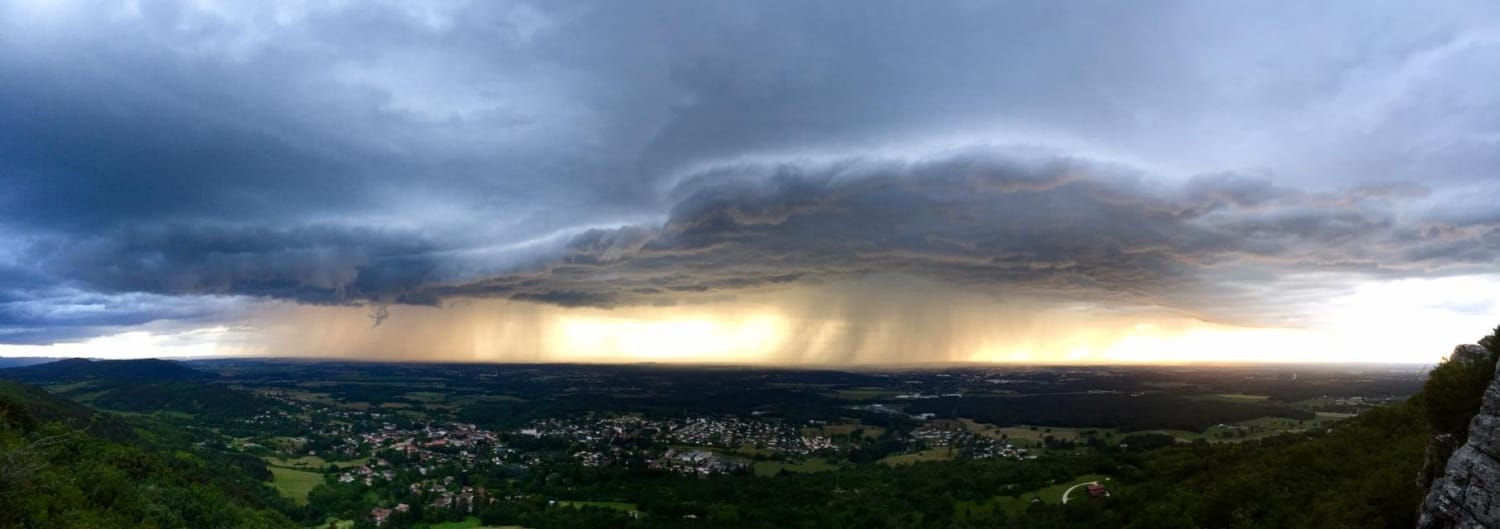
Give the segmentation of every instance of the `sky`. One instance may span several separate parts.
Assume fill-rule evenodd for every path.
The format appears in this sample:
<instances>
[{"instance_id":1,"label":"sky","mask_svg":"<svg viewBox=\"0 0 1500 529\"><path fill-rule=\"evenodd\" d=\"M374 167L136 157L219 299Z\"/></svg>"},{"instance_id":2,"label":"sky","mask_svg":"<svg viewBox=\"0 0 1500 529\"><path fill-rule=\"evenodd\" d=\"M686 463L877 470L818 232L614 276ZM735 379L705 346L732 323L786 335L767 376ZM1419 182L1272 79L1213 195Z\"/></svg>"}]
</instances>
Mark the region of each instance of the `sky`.
<instances>
[{"instance_id":1,"label":"sky","mask_svg":"<svg viewBox=\"0 0 1500 529\"><path fill-rule=\"evenodd\" d=\"M1432 362L1500 324L1500 3L1488 0L1423 2L989 1L189 1L0 0L0 355L112 357L250 355L493 362L663 362L850 365L973 363Z\"/></svg>"}]
</instances>

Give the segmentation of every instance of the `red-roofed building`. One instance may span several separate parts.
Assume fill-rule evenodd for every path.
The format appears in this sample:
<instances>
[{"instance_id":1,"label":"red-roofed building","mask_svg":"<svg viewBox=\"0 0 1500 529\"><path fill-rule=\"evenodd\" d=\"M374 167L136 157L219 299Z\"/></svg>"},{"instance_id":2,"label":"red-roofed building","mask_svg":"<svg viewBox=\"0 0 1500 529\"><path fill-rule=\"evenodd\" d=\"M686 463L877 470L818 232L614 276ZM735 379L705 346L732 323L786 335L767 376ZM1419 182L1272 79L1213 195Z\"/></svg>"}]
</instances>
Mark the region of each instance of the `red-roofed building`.
<instances>
[{"instance_id":1,"label":"red-roofed building","mask_svg":"<svg viewBox=\"0 0 1500 529\"><path fill-rule=\"evenodd\" d=\"M376 526L384 525L393 511L391 509L381 508L373 508L370 515Z\"/></svg>"}]
</instances>

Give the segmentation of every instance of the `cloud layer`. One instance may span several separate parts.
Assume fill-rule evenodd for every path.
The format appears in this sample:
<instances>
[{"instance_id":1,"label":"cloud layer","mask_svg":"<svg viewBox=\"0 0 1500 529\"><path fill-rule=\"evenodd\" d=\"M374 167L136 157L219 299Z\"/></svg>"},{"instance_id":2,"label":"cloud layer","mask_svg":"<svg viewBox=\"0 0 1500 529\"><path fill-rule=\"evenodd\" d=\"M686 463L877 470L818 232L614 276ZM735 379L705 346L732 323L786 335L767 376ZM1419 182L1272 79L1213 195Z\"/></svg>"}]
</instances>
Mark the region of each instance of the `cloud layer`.
<instances>
[{"instance_id":1,"label":"cloud layer","mask_svg":"<svg viewBox=\"0 0 1500 529\"><path fill-rule=\"evenodd\" d=\"M1500 91L1500 10L1490 2L1246 5L1091 2L626 3L136 2L113 7L17 0L0 6L0 239L0 343L37 344L78 340L150 325L186 328L237 321L262 304L446 306L472 297L593 308L716 306L774 293L850 291L849 298L898 308L924 295L888 286L930 281L933 299L952 288L989 299L1013 314L1070 306L1108 313L1145 311L1238 326L1298 326L1339 297L1371 283L1473 276L1492 286L1500 254ZM913 316L897 309L867 314L851 306L843 317L854 323ZM1465 305L1457 313L1494 317L1497 307Z\"/></svg>"}]
</instances>

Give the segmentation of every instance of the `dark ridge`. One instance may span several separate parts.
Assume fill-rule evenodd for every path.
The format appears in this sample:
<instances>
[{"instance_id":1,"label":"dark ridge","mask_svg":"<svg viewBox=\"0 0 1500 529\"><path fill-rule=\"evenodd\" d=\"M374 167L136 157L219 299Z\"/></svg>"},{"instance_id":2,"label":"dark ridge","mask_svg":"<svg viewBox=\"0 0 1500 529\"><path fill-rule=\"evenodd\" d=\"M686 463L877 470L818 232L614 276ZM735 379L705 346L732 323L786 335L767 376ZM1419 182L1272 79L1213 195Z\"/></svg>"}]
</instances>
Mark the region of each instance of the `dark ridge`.
<instances>
[{"instance_id":1,"label":"dark ridge","mask_svg":"<svg viewBox=\"0 0 1500 529\"><path fill-rule=\"evenodd\" d=\"M57 422L108 440L119 442L135 440L136 436L128 425L113 414L98 412L91 408L64 398L53 395L38 387L7 381L0 381L0 422L23 431L32 431L42 424Z\"/></svg>"},{"instance_id":2,"label":"dark ridge","mask_svg":"<svg viewBox=\"0 0 1500 529\"><path fill-rule=\"evenodd\" d=\"M57 361L57 358L49 357L0 357L0 369L33 365Z\"/></svg>"},{"instance_id":3,"label":"dark ridge","mask_svg":"<svg viewBox=\"0 0 1500 529\"><path fill-rule=\"evenodd\" d=\"M210 380L218 377L214 374L190 368L180 362L157 359L119 360L94 360L74 358L27 366L0 369L0 378L30 382L58 382L92 380Z\"/></svg>"}]
</instances>

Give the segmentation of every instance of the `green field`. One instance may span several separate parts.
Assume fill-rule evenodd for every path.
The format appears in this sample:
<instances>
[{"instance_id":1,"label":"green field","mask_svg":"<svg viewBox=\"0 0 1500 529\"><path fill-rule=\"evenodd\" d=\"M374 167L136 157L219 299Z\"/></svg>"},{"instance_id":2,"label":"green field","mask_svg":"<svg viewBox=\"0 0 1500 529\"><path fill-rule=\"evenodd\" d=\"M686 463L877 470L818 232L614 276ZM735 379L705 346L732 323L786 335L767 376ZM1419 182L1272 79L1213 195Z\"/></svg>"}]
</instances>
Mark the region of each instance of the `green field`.
<instances>
[{"instance_id":1,"label":"green field","mask_svg":"<svg viewBox=\"0 0 1500 529\"><path fill-rule=\"evenodd\" d=\"M442 403L449 397L444 393L424 391L408 392L401 395L407 399L428 403Z\"/></svg>"},{"instance_id":2,"label":"green field","mask_svg":"<svg viewBox=\"0 0 1500 529\"><path fill-rule=\"evenodd\" d=\"M1326 427L1353 416L1349 414L1318 412L1315 419L1307 421L1273 417L1262 417L1222 426L1218 425L1211 426L1203 432L1158 429L1132 432L1121 432L1112 428L1040 427L1024 425L1010 426L999 426L975 421L965 418L960 420L967 431L995 439L1003 439L1017 447L1035 448L1042 446L1042 439L1049 435L1059 440L1083 443L1087 438L1085 433L1092 432L1111 445L1119 443L1124 437L1135 434L1163 434L1172 436L1181 442L1191 442L1201 439L1211 442L1234 442L1256 439ZM1242 395L1246 398L1257 397L1252 395ZM1220 394L1208 398L1222 398Z\"/></svg>"},{"instance_id":3,"label":"green field","mask_svg":"<svg viewBox=\"0 0 1500 529\"><path fill-rule=\"evenodd\" d=\"M1251 403L1262 403L1268 401L1270 397L1267 395L1261 395L1238 393L1221 393L1217 394L1209 394L1195 395L1186 397L1195 400L1214 400L1230 402Z\"/></svg>"},{"instance_id":4,"label":"green field","mask_svg":"<svg viewBox=\"0 0 1500 529\"><path fill-rule=\"evenodd\" d=\"M994 439L1003 439L1018 447L1032 448L1041 446L1043 438L1049 435L1059 440L1081 442L1086 439L1084 432L1094 432L1101 437L1117 438L1121 435L1113 428L1035 427L1024 425L1002 427L966 419L961 419L963 427L968 431Z\"/></svg>"},{"instance_id":5,"label":"green field","mask_svg":"<svg viewBox=\"0 0 1500 529\"><path fill-rule=\"evenodd\" d=\"M753 464L754 471L757 476L773 476L778 474L783 470L795 473L809 473L836 470L840 466L829 463L822 459L810 459L805 461L797 462L769 461L759 461Z\"/></svg>"},{"instance_id":6,"label":"green field","mask_svg":"<svg viewBox=\"0 0 1500 529\"><path fill-rule=\"evenodd\" d=\"M525 529L520 526L515 525L497 526L488 526L482 525L479 518L470 516L464 520L452 522L447 522L425 526L429 529Z\"/></svg>"},{"instance_id":7,"label":"green field","mask_svg":"<svg viewBox=\"0 0 1500 529\"><path fill-rule=\"evenodd\" d=\"M1069 480L1039 489L1015 495L998 497L993 500L997 506L1012 514L1023 512L1029 507L1033 498L1040 498L1042 502L1054 504L1061 503L1062 495L1066 490L1076 484L1094 481L1098 481L1111 488L1115 487L1115 483L1107 481L1109 476L1096 474L1077 476ZM1075 491L1071 500L1076 501L1082 489Z\"/></svg>"},{"instance_id":8,"label":"green field","mask_svg":"<svg viewBox=\"0 0 1500 529\"><path fill-rule=\"evenodd\" d=\"M879 463L893 466L911 464L919 462L934 461L943 461L951 459L951 450L947 447L938 447L929 449L914 453L902 454L888 456L879 460Z\"/></svg>"},{"instance_id":9,"label":"green field","mask_svg":"<svg viewBox=\"0 0 1500 529\"><path fill-rule=\"evenodd\" d=\"M93 381L82 381L79 382L49 385L44 387L48 392L55 393L66 393L87 387L93 384Z\"/></svg>"},{"instance_id":10,"label":"green field","mask_svg":"<svg viewBox=\"0 0 1500 529\"><path fill-rule=\"evenodd\" d=\"M308 494L313 488L322 483L324 479L322 475L317 473L272 466L269 468L273 475L273 485L280 494L300 505L305 505L308 500Z\"/></svg>"},{"instance_id":11,"label":"green field","mask_svg":"<svg viewBox=\"0 0 1500 529\"><path fill-rule=\"evenodd\" d=\"M331 394L305 391L284 391L287 395L298 400L318 404L337 407L342 406L342 403L332 398Z\"/></svg>"},{"instance_id":12,"label":"green field","mask_svg":"<svg viewBox=\"0 0 1500 529\"><path fill-rule=\"evenodd\" d=\"M267 456L263 458L268 465L296 469L322 472L330 463L340 468L350 468L357 467L366 463L369 458L362 458L354 460L333 462L331 463L317 456L303 456L295 458L287 458L276 456Z\"/></svg>"},{"instance_id":13,"label":"green field","mask_svg":"<svg viewBox=\"0 0 1500 529\"><path fill-rule=\"evenodd\" d=\"M847 435L857 430L861 430L863 437L871 439L877 438L885 433L885 428L878 426L860 424L851 422L847 423L830 424L822 427L809 427L801 428L800 433L805 437L820 436L830 437L834 435Z\"/></svg>"},{"instance_id":14,"label":"green field","mask_svg":"<svg viewBox=\"0 0 1500 529\"><path fill-rule=\"evenodd\" d=\"M638 512L637 505L633 503L608 501L589 501L567 500L560 500L555 502L555 506L574 508L586 508L590 507L595 508L612 509L624 512L631 513Z\"/></svg>"},{"instance_id":15,"label":"green field","mask_svg":"<svg viewBox=\"0 0 1500 529\"><path fill-rule=\"evenodd\" d=\"M852 401L864 401L873 400L890 397L896 394L896 392L888 389L878 388L853 388L849 389L840 389L826 394L835 398Z\"/></svg>"}]
</instances>

